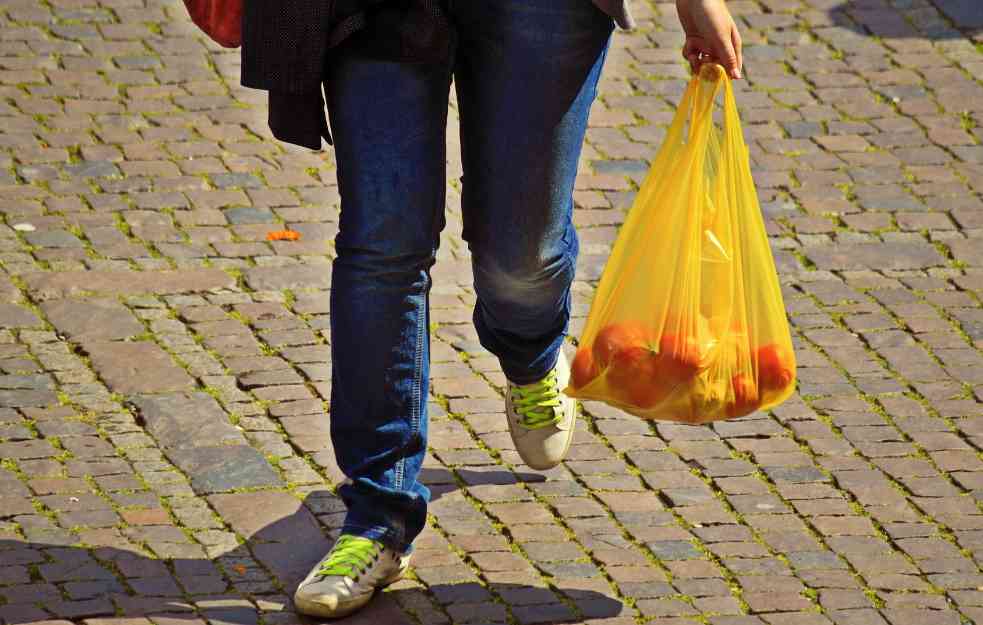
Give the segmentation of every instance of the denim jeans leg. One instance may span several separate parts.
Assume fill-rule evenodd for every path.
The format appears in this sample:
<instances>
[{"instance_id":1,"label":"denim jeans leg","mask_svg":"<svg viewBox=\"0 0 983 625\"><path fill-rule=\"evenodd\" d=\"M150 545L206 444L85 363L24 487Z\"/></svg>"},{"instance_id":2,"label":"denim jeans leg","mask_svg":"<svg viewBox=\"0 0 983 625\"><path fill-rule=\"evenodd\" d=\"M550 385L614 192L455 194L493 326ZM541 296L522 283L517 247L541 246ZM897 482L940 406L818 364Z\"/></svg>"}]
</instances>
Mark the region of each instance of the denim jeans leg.
<instances>
[{"instance_id":1,"label":"denim jeans leg","mask_svg":"<svg viewBox=\"0 0 983 625\"><path fill-rule=\"evenodd\" d=\"M540 380L554 366L570 320L570 295L579 244L572 220L572 194L589 112L613 29L613 21L587 0L454 0L453 7L460 31L455 76L461 120L464 236L471 250L477 302L473 319L482 345L498 357L507 379L520 384Z\"/></svg>"},{"instance_id":2,"label":"denim jeans leg","mask_svg":"<svg viewBox=\"0 0 983 625\"><path fill-rule=\"evenodd\" d=\"M380 540L394 549L405 552L425 526L429 490L417 480L426 450L429 349L429 274L444 223L445 173L445 133L450 77L450 67L372 60L353 53L334 53L327 77L328 108L335 145L341 206L339 232L335 239L336 257L332 266L331 317L332 380L330 418L332 440L339 467L350 480L338 490L348 509L342 531Z\"/></svg>"}]
</instances>

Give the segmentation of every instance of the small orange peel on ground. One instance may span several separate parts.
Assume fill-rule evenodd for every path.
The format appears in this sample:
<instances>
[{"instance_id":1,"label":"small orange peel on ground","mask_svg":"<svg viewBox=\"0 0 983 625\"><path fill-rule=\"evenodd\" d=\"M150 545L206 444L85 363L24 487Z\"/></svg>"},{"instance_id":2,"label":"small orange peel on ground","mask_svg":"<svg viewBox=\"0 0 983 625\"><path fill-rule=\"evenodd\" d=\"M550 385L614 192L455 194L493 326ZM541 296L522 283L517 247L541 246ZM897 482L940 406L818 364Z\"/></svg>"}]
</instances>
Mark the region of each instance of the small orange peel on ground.
<instances>
[{"instance_id":1,"label":"small orange peel on ground","mask_svg":"<svg viewBox=\"0 0 983 625\"><path fill-rule=\"evenodd\" d=\"M297 240L301 237L299 232L287 229L288 230L269 231L266 236L267 240Z\"/></svg>"}]
</instances>

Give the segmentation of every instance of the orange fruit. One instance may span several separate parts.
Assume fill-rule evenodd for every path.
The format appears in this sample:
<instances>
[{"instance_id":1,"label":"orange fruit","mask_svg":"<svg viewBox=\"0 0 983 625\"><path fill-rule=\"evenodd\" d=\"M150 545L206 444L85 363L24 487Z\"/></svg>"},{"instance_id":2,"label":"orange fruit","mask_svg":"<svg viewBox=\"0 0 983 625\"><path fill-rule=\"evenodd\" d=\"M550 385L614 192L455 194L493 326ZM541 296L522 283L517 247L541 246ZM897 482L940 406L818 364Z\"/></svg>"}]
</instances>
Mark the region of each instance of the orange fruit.
<instances>
[{"instance_id":1,"label":"orange fruit","mask_svg":"<svg viewBox=\"0 0 983 625\"><path fill-rule=\"evenodd\" d=\"M795 379L795 362L794 357L787 349L780 345L772 343L759 347L756 352L755 358L758 368L758 387L764 391L778 391L786 389Z\"/></svg>"},{"instance_id":2,"label":"orange fruit","mask_svg":"<svg viewBox=\"0 0 983 625\"><path fill-rule=\"evenodd\" d=\"M692 377L698 373L702 357L702 351L700 343L695 336L668 333L661 336L659 344L664 373L675 380L684 380Z\"/></svg>"},{"instance_id":3,"label":"orange fruit","mask_svg":"<svg viewBox=\"0 0 983 625\"><path fill-rule=\"evenodd\" d=\"M667 384L667 380L661 369L661 360L658 354L650 348L642 346L634 346L619 350L615 353L607 374L607 380L612 391L619 399L639 408L647 409L653 407L665 398L671 389Z\"/></svg>"},{"instance_id":4,"label":"orange fruit","mask_svg":"<svg viewBox=\"0 0 983 625\"><path fill-rule=\"evenodd\" d=\"M599 371L595 361L593 351L590 346L581 346L577 351L571 366L571 380L573 388L581 388L585 386L598 376Z\"/></svg>"},{"instance_id":5,"label":"orange fruit","mask_svg":"<svg viewBox=\"0 0 983 625\"><path fill-rule=\"evenodd\" d=\"M757 387L753 379L749 376L742 373L738 373L731 377L731 388L733 393L733 397L732 401L728 402L726 408L727 416L732 418L749 414L757 409L760 405Z\"/></svg>"},{"instance_id":6,"label":"orange fruit","mask_svg":"<svg viewBox=\"0 0 983 625\"><path fill-rule=\"evenodd\" d=\"M651 331L638 322L627 321L625 322L615 322L604 327L594 339L593 348L594 358L598 367L604 368L608 366L617 352L625 348L647 346L651 341Z\"/></svg>"}]
</instances>

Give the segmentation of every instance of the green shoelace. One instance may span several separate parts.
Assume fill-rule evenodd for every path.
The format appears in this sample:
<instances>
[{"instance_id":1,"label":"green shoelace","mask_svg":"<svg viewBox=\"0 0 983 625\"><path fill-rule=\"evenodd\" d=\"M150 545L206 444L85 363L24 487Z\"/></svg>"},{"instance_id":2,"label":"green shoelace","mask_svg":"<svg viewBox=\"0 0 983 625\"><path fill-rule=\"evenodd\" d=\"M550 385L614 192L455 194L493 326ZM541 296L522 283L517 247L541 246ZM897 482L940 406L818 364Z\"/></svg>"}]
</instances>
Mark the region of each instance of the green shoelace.
<instances>
[{"instance_id":1,"label":"green shoelace","mask_svg":"<svg viewBox=\"0 0 983 625\"><path fill-rule=\"evenodd\" d=\"M338 540L330 552L329 557L322 562L318 571L319 576L345 576L357 579L372 563L378 556L381 551L381 544L370 539L344 534Z\"/></svg>"},{"instance_id":2,"label":"green shoelace","mask_svg":"<svg viewBox=\"0 0 983 625\"><path fill-rule=\"evenodd\" d=\"M520 422L526 429L538 429L555 424L561 420L562 416L560 409L561 403L560 390L557 380L555 368L542 380L532 385L512 387L513 406L520 417Z\"/></svg>"}]
</instances>

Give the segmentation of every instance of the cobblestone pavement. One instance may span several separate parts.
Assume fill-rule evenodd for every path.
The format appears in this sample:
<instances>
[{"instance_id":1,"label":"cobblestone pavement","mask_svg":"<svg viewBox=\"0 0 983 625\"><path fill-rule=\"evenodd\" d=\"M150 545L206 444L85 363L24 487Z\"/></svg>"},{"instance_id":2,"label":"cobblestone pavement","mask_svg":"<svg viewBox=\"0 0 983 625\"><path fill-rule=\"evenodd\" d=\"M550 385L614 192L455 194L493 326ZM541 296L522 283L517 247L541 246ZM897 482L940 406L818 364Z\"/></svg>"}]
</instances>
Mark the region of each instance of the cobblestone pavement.
<instances>
[{"instance_id":1,"label":"cobblestone pavement","mask_svg":"<svg viewBox=\"0 0 983 625\"><path fill-rule=\"evenodd\" d=\"M503 414L503 377L469 325L473 294L456 181L448 189L448 223L434 275L432 434L424 478L434 491L431 525L419 541L413 572L348 624L952 625L983 622L983 461L983 307L983 11L975 0L732 0L745 37L748 74L738 96L798 348L800 384L797 396L772 412L707 427L650 424L589 403L567 462L544 475L525 469L512 448ZM114 617L141 624L306 622L291 612L292 587L327 547L343 513L331 489L341 479L328 438L329 359L327 289L339 207L331 154L292 149L269 139L264 94L238 87L238 54L207 43L189 23L179 0L4 0L0 5L0 432L0 625L55 619L99 625ZM636 0L639 30L616 36L589 134L576 194L582 249L573 334L579 331L607 252L686 82L673 7ZM265 241L266 232L286 226L303 233L299 241ZM455 121L451 121L451 179L459 175Z\"/></svg>"}]
</instances>

